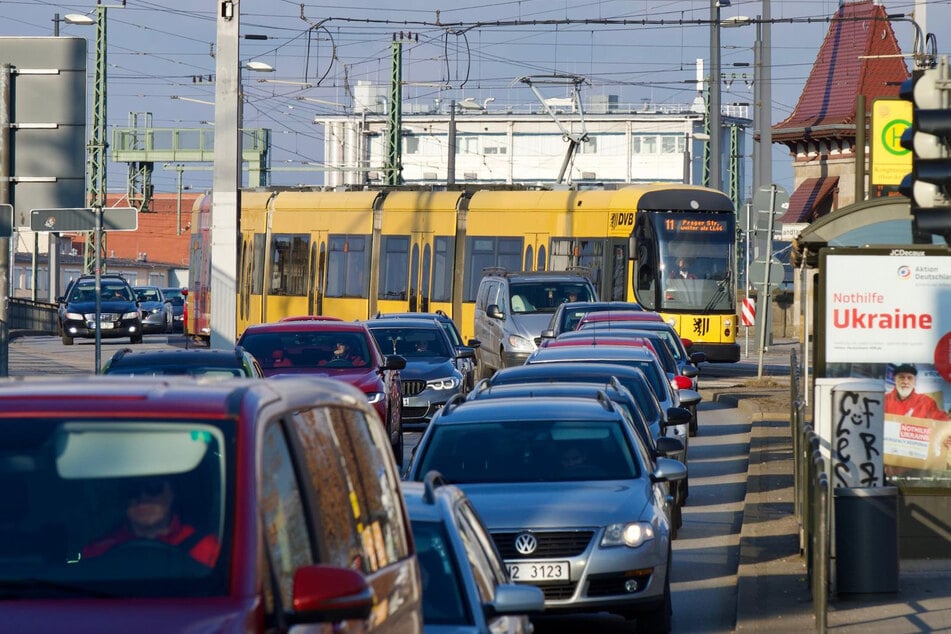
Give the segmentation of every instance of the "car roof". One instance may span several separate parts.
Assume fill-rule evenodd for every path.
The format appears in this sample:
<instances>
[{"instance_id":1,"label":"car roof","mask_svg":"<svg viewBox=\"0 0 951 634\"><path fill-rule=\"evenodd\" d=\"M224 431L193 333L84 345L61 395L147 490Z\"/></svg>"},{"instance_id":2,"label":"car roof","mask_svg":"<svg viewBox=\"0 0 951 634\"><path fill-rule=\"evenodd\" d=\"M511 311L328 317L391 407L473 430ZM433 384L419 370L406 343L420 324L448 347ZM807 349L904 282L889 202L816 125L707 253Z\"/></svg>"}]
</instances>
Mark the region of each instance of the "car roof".
<instances>
[{"instance_id":1,"label":"car roof","mask_svg":"<svg viewBox=\"0 0 951 634\"><path fill-rule=\"evenodd\" d=\"M530 382L492 385L488 384L482 384L470 393L468 400L478 400L484 398L497 398L519 396L531 397L536 396L553 396L557 395L570 396L591 396L602 390L609 395L615 394L620 395L629 394L628 390L619 384L617 386L608 381L592 381L588 382Z\"/></svg>"},{"instance_id":2,"label":"car roof","mask_svg":"<svg viewBox=\"0 0 951 634\"><path fill-rule=\"evenodd\" d=\"M620 377L638 374L646 381L646 376L641 369L631 366L618 364L585 362L573 362L527 365L507 367L499 370L488 380L491 385L503 384L509 380L522 380L530 378L536 378L541 381L556 381L565 377L601 377L614 375Z\"/></svg>"},{"instance_id":3,"label":"car roof","mask_svg":"<svg viewBox=\"0 0 951 634\"><path fill-rule=\"evenodd\" d=\"M68 377L33 377L23 380L0 382L0 419L21 417L25 415L49 416L52 411L68 412L76 416L101 416L105 420L121 420L121 416L141 415L154 417L159 410L163 418L169 420L186 420L201 417L223 419L238 417L248 398L264 403L280 396L292 410L311 407L318 403L360 408L369 413L363 394L350 386L334 380L321 377L295 377L280 381L252 380L244 378L205 380L188 377L127 376L121 382L111 375L73 375Z\"/></svg>"},{"instance_id":4,"label":"car roof","mask_svg":"<svg viewBox=\"0 0 951 634\"><path fill-rule=\"evenodd\" d=\"M417 318L419 319L403 318L374 318L364 322L371 330L375 328L401 328L410 329L414 328L444 331L441 325L437 323L435 319Z\"/></svg>"},{"instance_id":5,"label":"car roof","mask_svg":"<svg viewBox=\"0 0 951 634\"><path fill-rule=\"evenodd\" d=\"M424 521L452 521L452 516L444 515L436 499L443 499L450 506L465 498L463 491L458 487L444 481L439 473L434 470L426 474L424 481L401 481L400 484L407 510L411 520Z\"/></svg>"},{"instance_id":6,"label":"car roof","mask_svg":"<svg viewBox=\"0 0 951 634\"><path fill-rule=\"evenodd\" d=\"M115 353L110 361L111 365L133 366L154 365L206 365L213 363L220 366L241 367L243 360L244 351L240 349L216 349L208 348L138 350L130 348L126 348Z\"/></svg>"},{"instance_id":7,"label":"car roof","mask_svg":"<svg viewBox=\"0 0 951 634\"><path fill-rule=\"evenodd\" d=\"M610 400L607 405L587 397L567 397L541 401L516 397L467 401L459 400L450 401L434 417L430 424L435 426L489 422L494 422L576 420L600 421L623 419Z\"/></svg>"},{"instance_id":8,"label":"car roof","mask_svg":"<svg viewBox=\"0 0 951 634\"><path fill-rule=\"evenodd\" d=\"M308 332L352 332L367 333L367 327L361 322L349 322L336 319L289 319L291 320L249 325L242 334L253 333L285 333Z\"/></svg>"},{"instance_id":9,"label":"car roof","mask_svg":"<svg viewBox=\"0 0 951 634\"><path fill-rule=\"evenodd\" d=\"M373 320L384 319L434 319L440 321L452 322L452 319L444 313L438 312L395 312L393 313L378 313L372 318Z\"/></svg>"},{"instance_id":10,"label":"car roof","mask_svg":"<svg viewBox=\"0 0 951 634\"><path fill-rule=\"evenodd\" d=\"M660 314L653 311L635 310L608 310L604 311L593 311L584 316L581 320L581 322L634 321L658 321L662 322L663 318Z\"/></svg>"},{"instance_id":11,"label":"car roof","mask_svg":"<svg viewBox=\"0 0 951 634\"><path fill-rule=\"evenodd\" d=\"M528 363L543 363L551 361L581 361L594 359L601 360L652 360L656 359L655 353L646 347L638 346L605 344L607 345L598 345L596 350L591 346L573 346L545 347L537 349L530 357Z\"/></svg>"}]
</instances>

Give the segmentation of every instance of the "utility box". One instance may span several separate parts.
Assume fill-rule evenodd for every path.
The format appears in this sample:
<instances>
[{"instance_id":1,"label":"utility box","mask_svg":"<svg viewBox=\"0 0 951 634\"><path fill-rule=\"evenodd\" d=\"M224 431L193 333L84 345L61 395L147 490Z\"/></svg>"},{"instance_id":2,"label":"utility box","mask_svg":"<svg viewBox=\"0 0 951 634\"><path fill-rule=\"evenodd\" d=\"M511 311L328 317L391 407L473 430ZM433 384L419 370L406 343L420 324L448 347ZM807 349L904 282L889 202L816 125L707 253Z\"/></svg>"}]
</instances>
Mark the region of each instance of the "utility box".
<instances>
[{"instance_id":1,"label":"utility box","mask_svg":"<svg viewBox=\"0 0 951 634\"><path fill-rule=\"evenodd\" d=\"M836 590L839 595L882 593L894 593L898 592L899 568L897 519L898 511L898 488L893 486L879 487L834 488L835 537L836 545Z\"/></svg>"}]
</instances>

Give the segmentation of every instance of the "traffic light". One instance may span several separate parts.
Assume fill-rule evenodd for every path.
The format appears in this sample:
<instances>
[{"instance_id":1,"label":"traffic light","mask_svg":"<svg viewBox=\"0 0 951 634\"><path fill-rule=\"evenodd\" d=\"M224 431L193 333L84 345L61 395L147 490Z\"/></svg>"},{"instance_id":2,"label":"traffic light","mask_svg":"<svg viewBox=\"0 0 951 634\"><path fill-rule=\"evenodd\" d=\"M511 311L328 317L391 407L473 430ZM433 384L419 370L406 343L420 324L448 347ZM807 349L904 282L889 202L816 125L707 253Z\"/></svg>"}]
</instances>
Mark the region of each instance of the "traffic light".
<instances>
[{"instance_id":1,"label":"traffic light","mask_svg":"<svg viewBox=\"0 0 951 634\"><path fill-rule=\"evenodd\" d=\"M913 151L912 170L903 180L898 190L910 199L913 218L913 230L916 235L941 235L951 245L951 84L947 56L942 56L933 68L914 70L912 77L903 83L900 92L901 97L913 103L912 126L904 131L901 140L902 147Z\"/></svg>"}]
</instances>

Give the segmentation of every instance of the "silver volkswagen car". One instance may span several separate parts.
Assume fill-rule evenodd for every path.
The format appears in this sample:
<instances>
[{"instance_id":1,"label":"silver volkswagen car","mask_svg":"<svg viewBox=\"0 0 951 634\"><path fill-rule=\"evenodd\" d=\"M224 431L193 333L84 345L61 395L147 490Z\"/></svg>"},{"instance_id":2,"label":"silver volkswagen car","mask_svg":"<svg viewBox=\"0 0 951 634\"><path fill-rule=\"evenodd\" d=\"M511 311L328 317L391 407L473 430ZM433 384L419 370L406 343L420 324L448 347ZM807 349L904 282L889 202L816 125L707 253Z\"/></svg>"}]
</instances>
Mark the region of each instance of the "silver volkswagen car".
<instances>
[{"instance_id":1,"label":"silver volkswagen car","mask_svg":"<svg viewBox=\"0 0 951 634\"><path fill-rule=\"evenodd\" d=\"M506 398L470 401L454 398L435 416L420 441L407 474L409 480L421 480L434 468L466 493L485 522L514 582L535 584L545 592L545 612L612 612L635 620L638 632L669 632L672 609L670 595L671 542L670 508L663 482L682 480L687 471L680 462L660 457L652 467L649 450L608 396L600 398L553 397L548 399Z\"/></svg>"}]
</instances>

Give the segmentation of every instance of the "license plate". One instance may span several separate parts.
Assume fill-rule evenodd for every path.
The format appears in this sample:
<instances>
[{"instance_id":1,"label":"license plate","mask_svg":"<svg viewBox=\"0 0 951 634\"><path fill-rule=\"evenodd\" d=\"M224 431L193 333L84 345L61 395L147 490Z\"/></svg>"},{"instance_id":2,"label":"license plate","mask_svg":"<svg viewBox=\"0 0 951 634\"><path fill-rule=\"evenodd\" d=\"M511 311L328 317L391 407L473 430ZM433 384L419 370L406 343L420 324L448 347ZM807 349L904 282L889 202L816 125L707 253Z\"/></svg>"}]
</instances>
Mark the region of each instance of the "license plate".
<instances>
[{"instance_id":1,"label":"license plate","mask_svg":"<svg viewBox=\"0 0 951 634\"><path fill-rule=\"evenodd\" d=\"M545 562L520 561L516 562L505 562L512 582L525 582L569 580L569 562L565 561Z\"/></svg>"},{"instance_id":2,"label":"license plate","mask_svg":"<svg viewBox=\"0 0 951 634\"><path fill-rule=\"evenodd\" d=\"M411 399L407 397L404 397L403 400L403 406L407 407L411 406Z\"/></svg>"},{"instance_id":3,"label":"license plate","mask_svg":"<svg viewBox=\"0 0 951 634\"><path fill-rule=\"evenodd\" d=\"M112 322L103 322L100 324L100 328L104 330L114 328L114 323Z\"/></svg>"}]
</instances>

